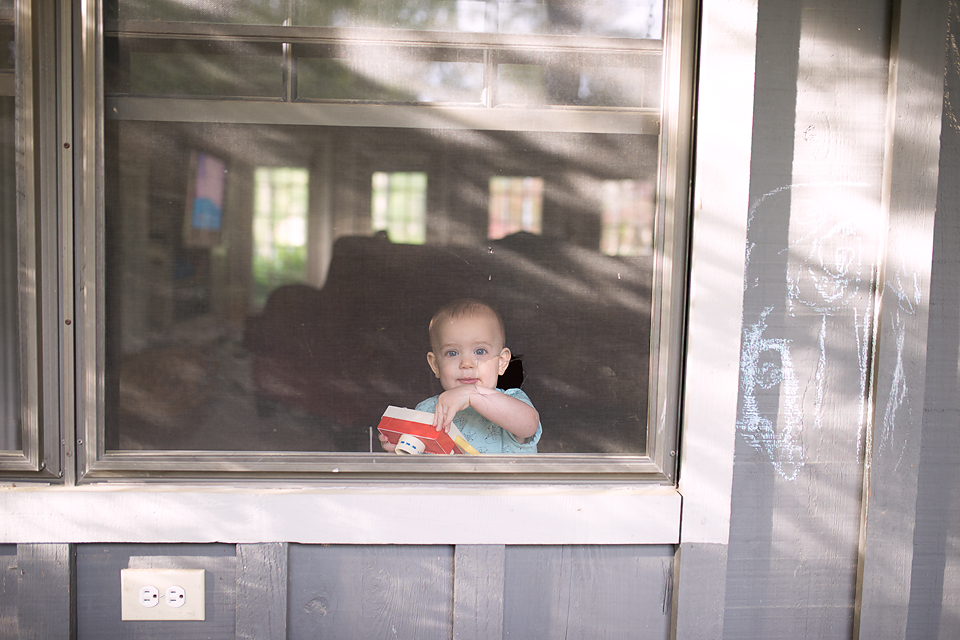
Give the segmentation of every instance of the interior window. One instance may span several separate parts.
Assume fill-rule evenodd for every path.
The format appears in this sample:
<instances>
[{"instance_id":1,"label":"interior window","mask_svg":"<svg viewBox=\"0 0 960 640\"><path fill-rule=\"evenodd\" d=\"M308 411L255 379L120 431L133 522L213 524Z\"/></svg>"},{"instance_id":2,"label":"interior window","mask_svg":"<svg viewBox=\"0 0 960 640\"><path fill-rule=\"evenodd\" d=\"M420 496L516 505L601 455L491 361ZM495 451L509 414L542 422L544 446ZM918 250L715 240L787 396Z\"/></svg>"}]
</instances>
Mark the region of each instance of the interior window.
<instances>
[{"instance_id":1,"label":"interior window","mask_svg":"<svg viewBox=\"0 0 960 640\"><path fill-rule=\"evenodd\" d=\"M254 245L253 272L253 307L262 308L270 292L281 286L306 281L307 252L308 170L301 168L281 168L257 167L254 171L253 241Z\"/></svg>"},{"instance_id":2,"label":"interior window","mask_svg":"<svg viewBox=\"0 0 960 640\"><path fill-rule=\"evenodd\" d=\"M488 235L490 239L499 239L511 234L523 231L540 234L542 229L543 179L538 177L491 177L490 182L489 207L489 228Z\"/></svg>"},{"instance_id":3,"label":"interior window","mask_svg":"<svg viewBox=\"0 0 960 640\"><path fill-rule=\"evenodd\" d=\"M603 202L601 249L606 255L651 255L654 247L654 227L656 203L656 189L652 180L607 180L603 186L604 191Z\"/></svg>"},{"instance_id":4,"label":"interior window","mask_svg":"<svg viewBox=\"0 0 960 640\"><path fill-rule=\"evenodd\" d=\"M374 172L372 178L372 231L377 232L385 232L392 242L408 244L424 244L426 237L426 196L427 174L422 172Z\"/></svg>"}]
</instances>

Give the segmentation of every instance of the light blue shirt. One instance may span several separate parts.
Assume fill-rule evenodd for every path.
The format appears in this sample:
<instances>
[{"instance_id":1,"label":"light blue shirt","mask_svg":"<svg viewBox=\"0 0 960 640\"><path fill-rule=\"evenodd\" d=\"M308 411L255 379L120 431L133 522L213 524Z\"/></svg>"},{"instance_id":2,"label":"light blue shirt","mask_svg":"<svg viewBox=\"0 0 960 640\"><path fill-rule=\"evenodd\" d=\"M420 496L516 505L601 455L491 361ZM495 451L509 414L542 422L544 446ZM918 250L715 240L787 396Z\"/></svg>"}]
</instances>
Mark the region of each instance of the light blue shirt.
<instances>
[{"instance_id":1,"label":"light blue shirt","mask_svg":"<svg viewBox=\"0 0 960 640\"><path fill-rule=\"evenodd\" d=\"M539 422L536 432L528 442L521 444L512 434L481 415L471 407L457 413L453 421L464 437L481 454L528 454L537 452L537 443L541 436L542 428ZM519 388L504 390L498 388L498 391L534 407L528 396ZM419 403L415 409L433 413L439 396L434 396Z\"/></svg>"}]
</instances>

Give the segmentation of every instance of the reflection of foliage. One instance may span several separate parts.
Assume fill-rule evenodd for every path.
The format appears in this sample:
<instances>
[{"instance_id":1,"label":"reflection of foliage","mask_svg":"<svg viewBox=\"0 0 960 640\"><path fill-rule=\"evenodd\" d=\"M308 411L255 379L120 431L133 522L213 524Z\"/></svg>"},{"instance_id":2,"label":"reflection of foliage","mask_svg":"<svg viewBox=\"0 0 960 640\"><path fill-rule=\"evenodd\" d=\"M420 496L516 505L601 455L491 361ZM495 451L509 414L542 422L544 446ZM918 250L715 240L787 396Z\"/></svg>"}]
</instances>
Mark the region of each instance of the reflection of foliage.
<instances>
[{"instance_id":1,"label":"reflection of foliage","mask_svg":"<svg viewBox=\"0 0 960 640\"><path fill-rule=\"evenodd\" d=\"M272 255L266 256L258 253L254 255L253 263L254 285L253 297L255 306L259 307L263 305L270 292L277 287L286 284L301 282L304 276L306 263L306 247L284 246L276 246Z\"/></svg>"},{"instance_id":2,"label":"reflection of foliage","mask_svg":"<svg viewBox=\"0 0 960 640\"><path fill-rule=\"evenodd\" d=\"M287 17L287 0L103 0L103 14L105 19L138 20L154 20L184 22L199 22L245 24L282 24Z\"/></svg>"},{"instance_id":3,"label":"reflection of foliage","mask_svg":"<svg viewBox=\"0 0 960 640\"><path fill-rule=\"evenodd\" d=\"M179 53L173 52L132 54L131 59L131 92L136 94L157 95L202 95L207 96L226 95L256 97L281 96L283 91L281 62L278 49L276 57L261 55L239 55L227 53L189 52Z\"/></svg>"},{"instance_id":4,"label":"reflection of foliage","mask_svg":"<svg viewBox=\"0 0 960 640\"><path fill-rule=\"evenodd\" d=\"M305 98L322 99L342 99L396 101L408 101L412 98L401 90L373 80L369 77L352 69L342 61L333 59L312 59L300 58L298 66L298 84L300 96Z\"/></svg>"}]
</instances>

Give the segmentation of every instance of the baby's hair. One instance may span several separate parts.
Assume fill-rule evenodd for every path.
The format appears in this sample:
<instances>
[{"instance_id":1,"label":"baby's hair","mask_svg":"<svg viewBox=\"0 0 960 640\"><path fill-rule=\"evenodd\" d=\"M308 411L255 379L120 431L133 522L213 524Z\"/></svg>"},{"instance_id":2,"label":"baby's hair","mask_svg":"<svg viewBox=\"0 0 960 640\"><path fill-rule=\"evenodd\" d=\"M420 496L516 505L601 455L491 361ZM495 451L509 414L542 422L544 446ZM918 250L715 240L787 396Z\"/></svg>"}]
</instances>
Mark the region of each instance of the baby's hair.
<instances>
[{"instance_id":1,"label":"baby's hair","mask_svg":"<svg viewBox=\"0 0 960 640\"><path fill-rule=\"evenodd\" d=\"M439 327L445 321L468 317L488 316L494 319L497 325L501 341L505 343L505 330L503 320L497 311L487 303L474 299L459 299L446 304L435 313L429 324L429 336L432 348L437 339Z\"/></svg>"}]
</instances>

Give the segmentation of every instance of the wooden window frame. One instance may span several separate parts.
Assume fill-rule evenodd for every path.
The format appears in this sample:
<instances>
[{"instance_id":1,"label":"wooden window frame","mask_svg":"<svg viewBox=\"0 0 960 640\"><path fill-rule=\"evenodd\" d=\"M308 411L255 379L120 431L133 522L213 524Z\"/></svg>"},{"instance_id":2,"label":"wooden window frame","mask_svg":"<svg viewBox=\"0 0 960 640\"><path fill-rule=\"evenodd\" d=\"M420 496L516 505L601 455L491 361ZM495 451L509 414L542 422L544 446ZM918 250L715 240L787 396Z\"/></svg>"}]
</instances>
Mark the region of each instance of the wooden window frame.
<instances>
[{"instance_id":1,"label":"wooden window frame","mask_svg":"<svg viewBox=\"0 0 960 640\"><path fill-rule=\"evenodd\" d=\"M102 36L121 33L148 41L174 38L238 40L289 45L330 41L334 31L320 27L244 26L171 23L117 23L101 25L97 4L85 5L77 19L80 59L73 87L74 104L79 106L77 139L78 225L76 246L78 347L75 351L77 432L77 481L115 481L159 477L174 481L181 479L292 479L324 482L401 480L440 482L574 482L604 483L637 482L668 486L676 483L686 269L687 230L695 43L695 1L680 0L665 15L664 86L661 108L614 109L573 107L515 108L409 104L400 105L297 102L292 89L280 100L237 100L103 96ZM656 133L661 135L659 236L663 242L653 271L664 275L655 282L652 313L655 327L661 317L669 317L669 325L652 334L651 380L658 381L651 396L647 432L647 455L585 454L541 454L521 462L504 458L474 461L439 459L416 463L377 455L302 452L160 451L131 452L105 449L103 414L104 327L102 214L103 208L103 117L136 120L361 126L397 126L614 133ZM547 46L566 51L587 47L651 52L658 46L645 41L557 36L516 36L493 34L456 34L450 37L458 46L493 47ZM366 36L419 46L408 32L377 32Z\"/></svg>"}]
</instances>

